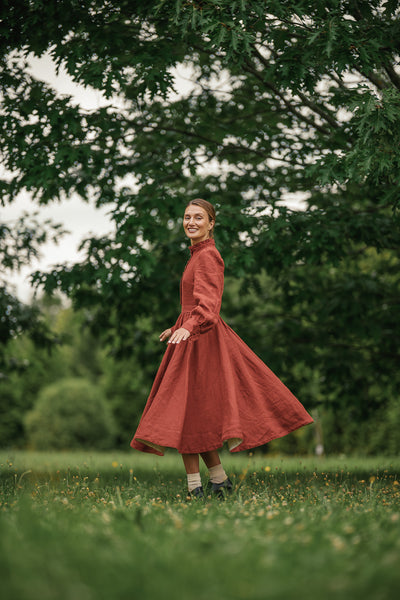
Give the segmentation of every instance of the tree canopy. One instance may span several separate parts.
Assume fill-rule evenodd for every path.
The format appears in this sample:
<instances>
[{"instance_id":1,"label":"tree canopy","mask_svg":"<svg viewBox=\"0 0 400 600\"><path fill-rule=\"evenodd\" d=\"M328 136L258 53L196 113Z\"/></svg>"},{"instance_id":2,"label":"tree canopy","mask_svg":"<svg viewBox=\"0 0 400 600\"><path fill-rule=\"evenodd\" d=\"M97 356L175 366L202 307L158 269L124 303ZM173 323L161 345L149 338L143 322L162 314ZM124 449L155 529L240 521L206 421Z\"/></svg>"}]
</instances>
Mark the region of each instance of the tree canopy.
<instances>
[{"instance_id":1,"label":"tree canopy","mask_svg":"<svg viewBox=\"0 0 400 600\"><path fill-rule=\"evenodd\" d=\"M399 332L399 250L400 94L399 52L400 26L398 2L374 0L287 1L141 0L136 2L107 0L4 1L0 12L1 154L5 173L0 184L4 207L25 189L41 204L66 199L74 193L99 206L108 205L115 227L114 235L85 241L86 259L71 268L61 266L34 279L48 291L61 288L80 307L91 307L94 326L106 332L117 348L133 353L139 338L132 332L136 318L153 313L155 328L175 318L178 303L177 284L187 253L181 230L181 217L187 200L200 195L214 202L218 212L216 239L225 261L227 275L240 277L262 295L259 279L264 270L275 280L277 304L268 333L284 367L301 358L317 373L325 400L333 387L345 403L357 394L373 404L383 399L372 387L398 385L392 377L399 357L396 336ZM46 53L77 82L101 91L109 104L88 112L29 73L27 57ZM177 93L176 80L183 71L192 80L187 92Z\"/></svg>"},{"instance_id":2,"label":"tree canopy","mask_svg":"<svg viewBox=\"0 0 400 600\"><path fill-rule=\"evenodd\" d=\"M39 346L51 347L56 339L42 318L38 306L34 304L28 306L15 297L8 285L8 276L11 272L20 270L23 266L29 264L32 259L38 257L40 246L47 241L55 241L63 232L62 226L58 224L53 224L47 221L43 223L38 222L37 215L30 215L26 214L12 222L0 223L0 374L0 382L9 371L22 368L25 362L7 354L6 349L9 342L21 333L27 333Z\"/></svg>"}]
</instances>

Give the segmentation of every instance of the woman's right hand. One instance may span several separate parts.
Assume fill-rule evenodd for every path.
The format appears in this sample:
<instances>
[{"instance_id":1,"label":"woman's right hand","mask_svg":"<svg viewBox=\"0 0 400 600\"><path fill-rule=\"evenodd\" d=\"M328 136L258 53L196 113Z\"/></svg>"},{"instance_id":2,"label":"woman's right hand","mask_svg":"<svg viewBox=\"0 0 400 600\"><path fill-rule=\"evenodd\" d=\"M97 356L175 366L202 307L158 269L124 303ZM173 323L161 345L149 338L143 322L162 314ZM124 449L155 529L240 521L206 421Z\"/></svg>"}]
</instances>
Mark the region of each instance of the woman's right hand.
<instances>
[{"instance_id":1,"label":"woman's right hand","mask_svg":"<svg viewBox=\"0 0 400 600\"><path fill-rule=\"evenodd\" d=\"M168 328L161 333L159 337L160 341L164 341L170 337L172 333L172 329L170 328Z\"/></svg>"}]
</instances>

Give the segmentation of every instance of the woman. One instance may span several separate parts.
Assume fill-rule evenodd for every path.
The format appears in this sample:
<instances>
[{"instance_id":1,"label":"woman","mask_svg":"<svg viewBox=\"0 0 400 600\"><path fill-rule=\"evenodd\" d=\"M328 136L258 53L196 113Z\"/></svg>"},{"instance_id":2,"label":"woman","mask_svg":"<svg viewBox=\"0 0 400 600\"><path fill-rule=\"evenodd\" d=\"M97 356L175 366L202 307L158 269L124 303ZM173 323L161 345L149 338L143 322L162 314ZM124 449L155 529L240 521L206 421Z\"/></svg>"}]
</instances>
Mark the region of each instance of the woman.
<instances>
[{"instance_id":1,"label":"woman","mask_svg":"<svg viewBox=\"0 0 400 600\"><path fill-rule=\"evenodd\" d=\"M218 451L226 440L230 451L236 452L265 444L313 421L300 402L229 326L219 317L224 281L224 263L214 241L215 210L210 202L200 199L189 201L184 214L183 225L185 233L191 241L190 251L191 256L184 270L180 286L181 312L174 326L163 331L159 337L161 341L168 340L167 348L157 373L140 422L131 444L135 449L162 455L166 446L176 448L182 455L187 475L189 497L203 497L204 493L199 472L199 454L208 468L212 492L220 496L232 489L232 485L221 464Z\"/></svg>"}]
</instances>

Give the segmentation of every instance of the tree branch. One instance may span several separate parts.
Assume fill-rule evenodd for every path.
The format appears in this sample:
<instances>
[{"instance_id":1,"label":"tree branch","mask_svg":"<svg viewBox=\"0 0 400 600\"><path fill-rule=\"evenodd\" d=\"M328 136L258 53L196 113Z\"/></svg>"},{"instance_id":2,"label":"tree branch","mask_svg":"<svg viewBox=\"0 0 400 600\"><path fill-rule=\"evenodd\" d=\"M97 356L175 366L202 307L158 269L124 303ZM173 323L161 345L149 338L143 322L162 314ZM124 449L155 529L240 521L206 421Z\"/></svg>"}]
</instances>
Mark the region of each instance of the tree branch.
<instances>
[{"instance_id":1,"label":"tree branch","mask_svg":"<svg viewBox=\"0 0 400 600\"><path fill-rule=\"evenodd\" d=\"M394 84L396 88L400 90L400 77L396 72L392 65L389 63L384 63L384 68L390 79L393 84Z\"/></svg>"},{"instance_id":2,"label":"tree branch","mask_svg":"<svg viewBox=\"0 0 400 600\"><path fill-rule=\"evenodd\" d=\"M323 126L316 123L311 119L303 114L293 106L293 104L286 98L282 92L272 84L266 81L262 76L246 58L245 62L248 71L256 77L262 84L270 89L275 95L279 97L289 111L301 120L325 135L330 135L330 131ZM204 52L209 55L214 53L192 43L192 47L200 52ZM261 55L260 56L265 60L256 48L255 49L256 53Z\"/></svg>"},{"instance_id":3,"label":"tree branch","mask_svg":"<svg viewBox=\"0 0 400 600\"><path fill-rule=\"evenodd\" d=\"M372 71L371 71L367 73L362 70L361 67L355 66L355 68L360 75L361 75L369 80L378 90L382 90L384 89L388 86L387 82Z\"/></svg>"},{"instance_id":4,"label":"tree branch","mask_svg":"<svg viewBox=\"0 0 400 600\"><path fill-rule=\"evenodd\" d=\"M328 76L332 78L338 85L342 90L346 90L347 91L349 89L336 73L328 72Z\"/></svg>"},{"instance_id":5,"label":"tree branch","mask_svg":"<svg viewBox=\"0 0 400 600\"><path fill-rule=\"evenodd\" d=\"M333 128L339 129L340 127L339 123L333 117L333 116L324 110L313 101L301 92L297 91L296 94L298 95L305 105L309 107L312 111L317 113L322 118L328 122ZM270 66L268 60L259 52L258 48L254 44L253 48L258 58L262 64L266 67ZM272 48L268 47L268 48L276 57L277 55Z\"/></svg>"},{"instance_id":6,"label":"tree branch","mask_svg":"<svg viewBox=\"0 0 400 600\"><path fill-rule=\"evenodd\" d=\"M260 157L265 160L268 159L274 160L286 163L292 165L301 163L291 160L287 160L287 159L268 156L263 152L254 148L249 147L231 143L225 144L211 138L208 138L200 134L186 130L184 130L174 127L168 127L163 124L161 128L166 131L177 133L203 141L218 146L224 150L231 150L243 152L250 152Z\"/></svg>"},{"instance_id":7,"label":"tree branch","mask_svg":"<svg viewBox=\"0 0 400 600\"><path fill-rule=\"evenodd\" d=\"M251 73L266 87L272 91L279 97L290 112L296 116L302 121L307 123L321 133L325 135L330 135L330 131L323 126L315 123L315 121L304 115L286 98L282 92L272 84L264 79L260 73L250 64L245 59L245 63L247 67L247 71Z\"/></svg>"}]
</instances>

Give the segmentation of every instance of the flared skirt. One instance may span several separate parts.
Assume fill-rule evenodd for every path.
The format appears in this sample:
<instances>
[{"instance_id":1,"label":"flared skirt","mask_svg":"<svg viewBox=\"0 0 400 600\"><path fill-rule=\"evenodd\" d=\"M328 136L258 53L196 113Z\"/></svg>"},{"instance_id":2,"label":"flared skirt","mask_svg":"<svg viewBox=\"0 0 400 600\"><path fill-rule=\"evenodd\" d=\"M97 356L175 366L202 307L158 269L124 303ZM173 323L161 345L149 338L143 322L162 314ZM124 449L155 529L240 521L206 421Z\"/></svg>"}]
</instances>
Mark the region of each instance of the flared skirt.
<instances>
[{"instance_id":1,"label":"flared skirt","mask_svg":"<svg viewBox=\"0 0 400 600\"><path fill-rule=\"evenodd\" d=\"M130 445L136 449L162 455L166 447L176 448L180 453L199 453L220 448L227 442L230 451L236 452L261 446L314 421L300 402L269 368L223 320L220 316L217 324L207 332L195 335L178 344L168 344L155 378L141 420ZM186 313L181 313L175 326L180 327L186 317Z\"/></svg>"}]
</instances>

